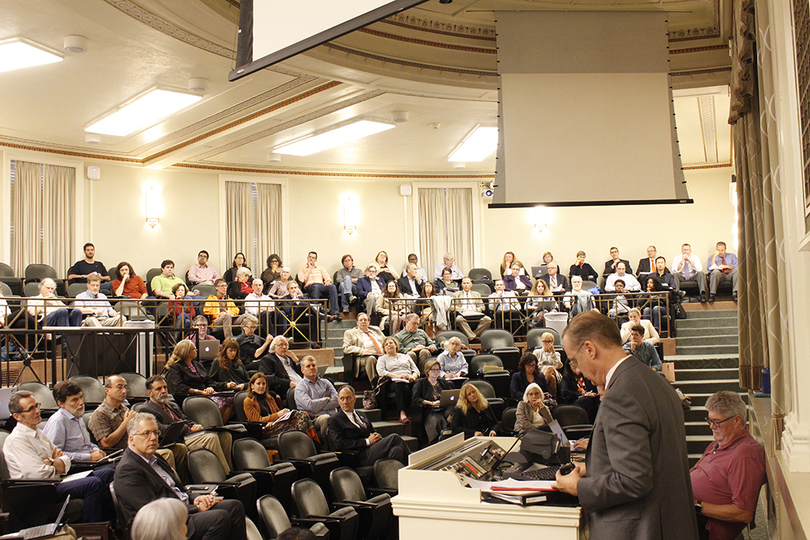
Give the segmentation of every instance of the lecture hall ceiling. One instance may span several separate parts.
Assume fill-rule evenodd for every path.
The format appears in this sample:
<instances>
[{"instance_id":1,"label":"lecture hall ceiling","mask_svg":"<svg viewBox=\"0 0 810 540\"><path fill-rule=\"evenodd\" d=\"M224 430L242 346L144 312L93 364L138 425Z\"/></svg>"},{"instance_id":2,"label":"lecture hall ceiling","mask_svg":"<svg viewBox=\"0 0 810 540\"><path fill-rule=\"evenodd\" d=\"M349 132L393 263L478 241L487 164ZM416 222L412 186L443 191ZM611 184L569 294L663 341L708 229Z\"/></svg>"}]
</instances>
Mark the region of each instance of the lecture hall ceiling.
<instances>
[{"instance_id":1,"label":"lecture hall ceiling","mask_svg":"<svg viewBox=\"0 0 810 540\"><path fill-rule=\"evenodd\" d=\"M64 53L64 62L0 74L0 148L42 149L60 155L154 167L183 167L299 173L354 173L408 175L491 175L495 169L494 157L455 171L446 156L475 125L496 125L496 64L493 10L666 10L669 14L671 70L683 162L686 167L711 167L730 163L730 131L727 124L729 65L728 45L731 0L455 0L449 5L432 0L233 83L226 81L234 59L239 0L39 0L32 2L1 0L0 39L24 37L61 52L65 35L78 34L90 39L86 54ZM126 137L103 136L100 144L85 143L85 126L152 86L186 89L192 77L208 78L211 86L199 103L145 130ZM408 121L387 132L307 157L283 157L281 162L267 162L272 147L358 116L391 121L396 111L407 111Z\"/></svg>"}]
</instances>

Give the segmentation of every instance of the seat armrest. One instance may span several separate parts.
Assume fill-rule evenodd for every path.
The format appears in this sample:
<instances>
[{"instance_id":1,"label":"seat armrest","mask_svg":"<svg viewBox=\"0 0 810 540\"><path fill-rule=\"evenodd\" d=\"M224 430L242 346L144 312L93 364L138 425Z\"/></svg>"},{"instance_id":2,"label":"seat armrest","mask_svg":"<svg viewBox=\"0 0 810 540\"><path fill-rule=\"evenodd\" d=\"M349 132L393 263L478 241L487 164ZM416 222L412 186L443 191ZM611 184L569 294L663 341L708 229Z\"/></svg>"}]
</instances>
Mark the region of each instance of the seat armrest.
<instances>
[{"instance_id":1,"label":"seat armrest","mask_svg":"<svg viewBox=\"0 0 810 540\"><path fill-rule=\"evenodd\" d=\"M337 509L341 507L364 508L373 508L377 506L377 504L364 501L357 501L348 500L344 501L337 501L333 503L333 508Z\"/></svg>"},{"instance_id":2,"label":"seat armrest","mask_svg":"<svg viewBox=\"0 0 810 540\"><path fill-rule=\"evenodd\" d=\"M366 488L366 490L371 496L386 494L392 497L398 494L398 490L391 488L382 488L375 487L371 488Z\"/></svg>"}]
</instances>

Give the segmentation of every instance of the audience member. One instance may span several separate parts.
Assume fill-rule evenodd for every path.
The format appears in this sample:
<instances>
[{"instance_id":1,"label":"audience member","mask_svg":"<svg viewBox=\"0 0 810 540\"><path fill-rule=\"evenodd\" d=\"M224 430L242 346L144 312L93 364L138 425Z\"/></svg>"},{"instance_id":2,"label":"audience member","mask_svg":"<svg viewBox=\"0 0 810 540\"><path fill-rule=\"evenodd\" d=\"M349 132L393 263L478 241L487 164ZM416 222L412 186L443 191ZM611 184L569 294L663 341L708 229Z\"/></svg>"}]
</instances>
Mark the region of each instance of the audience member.
<instances>
[{"instance_id":1,"label":"audience member","mask_svg":"<svg viewBox=\"0 0 810 540\"><path fill-rule=\"evenodd\" d=\"M248 421L266 423L262 430L263 436L269 438L276 437L285 431L300 431L310 436L315 442L320 443L309 415L305 411L291 410L286 408L280 409L276 401L276 394L272 392L268 393L267 382L265 374L258 372L251 377L248 387L247 395L243 403L245 415Z\"/></svg>"},{"instance_id":2,"label":"audience member","mask_svg":"<svg viewBox=\"0 0 810 540\"><path fill-rule=\"evenodd\" d=\"M91 274L86 281L87 290L77 295L73 305L74 309L79 309L85 317L83 321L83 326L121 326L126 320L123 316L115 311L112 307L105 294L100 292L101 280L97 274Z\"/></svg>"},{"instance_id":3,"label":"audience member","mask_svg":"<svg viewBox=\"0 0 810 540\"><path fill-rule=\"evenodd\" d=\"M732 282L732 298L735 302L737 298L737 283L738 271L737 273L738 261L736 255L727 252L725 242L717 242L714 254L709 257L707 264L707 271L709 274L709 302L713 302L717 293L717 289L721 281Z\"/></svg>"},{"instance_id":4,"label":"audience member","mask_svg":"<svg viewBox=\"0 0 810 540\"><path fill-rule=\"evenodd\" d=\"M268 333L265 338L261 338L256 332L258 325L258 319L252 315L246 314L243 319L241 325L242 332L235 338L239 347L241 357L246 369L253 369L252 363L260 363L263 356L266 354L273 339L273 335Z\"/></svg>"},{"instance_id":5,"label":"audience member","mask_svg":"<svg viewBox=\"0 0 810 540\"><path fill-rule=\"evenodd\" d=\"M719 391L708 398L705 405L708 414L706 420L712 429L714 441L707 447L700 459L691 469L690 476L701 538L712 540L735 540L747 524L753 521L761 486L767 481L765 451L746 427L747 406L738 393L730 391Z\"/></svg>"},{"instance_id":6,"label":"audience member","mask_svg":"<svg viewBox=\"0 0 810 540\"><path fill-rule=\"evenodd\" d=\"M190 328L192 320L196 318L196 309L191 301L185 299L188 291L185 283L176 283L172 288L172 293L176 299L168 302L168 311L174 322L174 327Z\"/></svg>"},{"instance_id":7,"label":"audience member","mask_svg":"<svg viewBox=\"0 0 810 540\"><path fill-rule=\"evenodd\" d=\"M185 540L188 529L187 524L189 511L185 504L178 499L163 498L148 503L138 511L133 521L130 535L133 540Z\"/></svg>"},{"instance_id":8,"label":"audience member","mask_svg":"<svg viewBox=\"0 0 810 540\"><path fill-rule=\"evenodd\" d=\"M464 346L459 338L454 336L449 339L445 342L446 349L437 357L440 364L440 374L442 378L452 379L463 378L467 376L469 368L468 362L461 351Z\"/></svg>"},{"instance_id":9,"label":"audience member","mask_svg":"<svg viewBox=\"0 0 810 540\"><path fill-rule=\"evenodd\" d=\"M647 247L647 258L640 259L637 268L638 280L643 283L648 275L654 274L656 270L655 262L657 255L657 251L655 246L651 245Z\"/></svg>"},{"instance_id":10,"label":"audience member","mask_svg":"<svg viewBox=\"0 0 810 540\"><path fill-rule=\"evenodd\" d=\"M149 398L141 407L140 411L154 415L159 428L161 445L184 444L188 450L205 449L210 450L218 458L226 475L233 469L231 461L232 435L226 430L215 432L204 431L204 426L191 421L183 412L178 404L171 399L166 380L162 375L153 375L147 379L145 384ZM182 421L185 425L182 431L175 440L165 440L166 433L171 424Z\"/></svg>"},{"instance_id":11,"label":"audience member","mask_svg":"<svg viewBox=\"0 0 810 540\"><path fill-rule=\"evenodd\" d=\"M693 280L697 282L701 302L706 302L706 276L703 270L699 257L692 255L690 244L682 244L681 253L673 259L673 273L675 280L675 290L681 291L681 282Z\"/></svg>"},{"instance_id":12,"label":"audience member","mask_svg":"<svg viewBox=\"0 0 810 540\"><path fill-rule=\"evenodd\" d=\"M666 302L669 292L664 291L659 280L652 274L646 280L646 286L645 290L649 295L639 299L638 308L645 319L652 319L652 327L655 329L661 328L662 314L665 319L667 316L667 306ZM651 334L648 330L648 335Z\"/></svg>"},{"instance_id":13,"label":"audience member","mask_svg":"<svg viewBox=\"0 0 810 540\"><path fill-rule=\"evenodd\" d=\"M499 272L500 276L504 278L507 276L513 275L512 272L512 268L514 264L517 264L519 268L519 275L525 275L526 273L523 263L518 260L513 252L508 251L504 254L502 262L500 265Z\"/></svg>"},{"instance_id":14,"label":"audience member","mask_svg":"<svg viewBox=\"0 0 810 540\"><path fill-rule=\"evenodd\" d=\"M444 268L450 268L451 272L451 280L462 280L465 276L455 264L454 254L448 252L443 257L443 262L437 265L434 269L433 276L434 280L439 280L444 279L442 275Z\"/></svg>"},{"instance_id":15,"label":"audience member","mask_svg":"<svg viewBox=\"0 0 810 540\"><path fill-rule=\"evenodd\" d=\"M192 319L192 326L196 329L196 333L190 334L184 339L194 341L203 341L207 340L216 341L216 338L207 333L209 325L208 324L208 319L203 315L198 315Z\"/></svg>"},{"instance_id":16,"label":"audience member","mask_svg":"<svg viewBox=\"0 0 810 540\"><path fill-rule=\"evenodd\" d=\"M380 379L390 378L386 386L393 387L397 409L398 409L401 423L411 422L407 415L407 410L412 400L412 384L419 376L418 368L411 356L399 352L399 343L394 337L386 337L382 342L384 354L377 360L376 371Z\"/></svg>"},{"instance_id":17,"label":"audience member","mask_svg":"<svg viewBox=\"0 0 810 540\"><path fill-rule=\"evenodd\" d=\"M532 288L532 284L530 279L526 274L522 266L517 262L515 262L508 273L503 278L506 291L515 291L517 294L524 295L528 294Z\"/></svg>"},{"instance_id":18,"label":"audience member","mask_svg":"<svg viewBox=\"0 0 810 540\"><path fill-rule=\"evenodd\" d=\"M227 270L223 276L223 278L228 284L236 280L236 273L238 269L244 267L250 269L246 261L246 258L244 254L239 251L234 257L231 267Z\"/></svg>"},{"instance_id":19,"label":"audience member","mask_svg":"<svg viewBox=\"0 0 810 540\"><path fill-rule=\"evenodd\" d=\"M462 280L462 290L455 293L454 298L458 299L455 303L455 307L458 313L456 317L456 327L466 335L470 341L480 339L481 334L491 326L491 317L484 315L485 306L480 293L471 290L472 286L472 280L465 276ZM478 322L475 331L471 330L470 322Z\"/></svg>"},{"instance_id":20,"label":"audience member","mask_svg":"<svg viewBox=\"0 0 810 540\"><path fill-rule=\"evenodd\" d=\"M517 404L516 419L514 430L519 434L549 424L554 420L549 409L544 402L544 395L543 391L539 385L535 383L530 383L527 387L521 399Z\"/></svg>"},{"instance_id":21,"label":"audience member","mask_svg":"<svg viewBox=\"0 0 810 540\"><path fill-rule=\"evenodd\" d=\"M595 302L591 293L582 289L583 281L582 276L574 275L571 280L572 290L566 297L564 304L565 308L569 310L569 316L572 318L578 314L590 310L595 309Z\"/></svg>"},{"instance_id":22,"label":"audience member","mask_svg":"<svg viewBox=\"0 0 810 540\"><path fill-rule=\"evenodd\" d=\"M576 262L569 268L569 280L573 282L573 277L576 275L581 277L583 281L591 281L596 282L598 278L598 274L595 270L589 263L585 262L586 253L581 250L576 253Z\"/></svg>"},{"instance_id":23,"label":"audience member","mask_svg":"<svg viewBox=\"0 0 810 540\"><path fill-rule=\"evenodd\" d=\"M191 266L188 272L188 280L191 285L208 284L213 285L214 281L220 277L216 269L208 264L209 258L209 253L205 250L201 250L198 254L198 263Z\"/></svg>"},{"instance_id":24,"label":"audience member","mask_svg":"<svg viewBox=\"0 0 810 540\"><path fill-rule=\"evenodd\" d=\"M426 332L419 327L420 317L414 313L410 313L405 318L405 328L394 335L399 345L399 350L410 357L417 366L423 366L432 353L435 353L437 349L435 342L430 338Z\"/></svg>"},{"instance_id":25,"label":"audience member","mask_svg":"<svg viewBox=\"0 0 810 540\"><path fill-rule=\"evenodd\" d=\"M240 358L240 348L238 342L232 338L226 338L222 344L217 358L212 364L209 371L209 376L211 380L223 383L235 383L235 386L229 387L229 389L240 391L245 389L250 378Z\"/></svg>"},{"instance_id":26,"label":"audience member","mask_svg":"<svg viewBox=\"0 0 810 540\"><path fill-rule=\"evenodd\" d=\"M558 273L558 265L552 262L547 264L547 274L541 277L549 286L553 294L564 294L568 289L568 283L566 277Z\"/></svg>"},{"instance_id":27,"label":"audience member","mask_svg":"<svg viewBox=\"0 0 810 540\"><path fill-rule=\"evenodd\" d=\"M382 294L378 297L375 311L381 315L380 327L384 329L388 322L390 326L389 333L393 335L400 331L403 317L407 311L406 303L401 301L405 297L400 293L397 281L392 280L387 282Z\"/></svg>"},{"instance_id":28,"label":"audience member","mask_svg":"<svg viewBox=\"0 0 810 540\"><path fill-rule=\"evenodd\" d=\"M662 368L662 364L659 356L654 346L650 343L643 340L645 329L640 323L632 326L630 334L630 340L623 345L623 350L656 372L661 372Z\"/></svg>"},{"instance_id":29,"label":"audience member","mask_svg":"<svg viewBox=\"0 0 810 540\"><path fill-rule=\"evenodd\" d=\"M378 268L376 263L372 263L366 269L365 276L357 281L357 294L364 306L366 312L370 317L374 312L377 301L385 287L385 282L378 275Z\"/></svg>"},{"instance_id":30,"label":"audience member","mask_svg":"<svg viewBox=\"0 0 810 540\"><path fill-rule=\"evenodd\" d=\"M329 301L328 314L329 312L328 321L331 322L336 318L339 310L339 302L336 288L326 271L321 267L317 266L317 260L318 256L316 252L310 251L307 256L307 262L305 266L299 267L297 274L297 278L303 285L303 292L307 294L314 299L319 299L324 295L328 297Z\"/></svg>"},{"instance_id":31,"label":"audience member","mask_svg":"<svg viewBox=\"0 0 810 540\"><path fill-rule=\"evenodd\" d=\"M147 298L148 294L146 286L142 279L136 275L130 263L123 261L116 267L116 280L113 281L112 286L115 296L121 297L127 296L133 299L143 299Z\"/></svg>"},{"instance_id":32,"label":"audience member","mask_svg":"<svg viewBox=\"0 0 810 540\"><path fill-rule=\"evenodd\" d=\"M267 375L269 388L282 396L286 396L289 389L296 387L303 380L302 366L295 353L289 350L289 339L279 334L273 339L269 348L270 352L262 357L257 367L260 372ZM256 369L255 365L250 369Z\"/></svg>"},{"instance_id":33,"label":"audience member","mask_svg":"<svg viewBox=\"0 0 810 540\"><path fill-rule=\"evenodd\" d=\"M637 308L631 308L628 313L629 321L623 323L620 329L622 343L626 343L630 339L632 328L637 325L641 325L645 332L644 333L645 336L644 341L649 343L652 345L659 343L660 337L653 324L647 319L641 319L641 311Z\"/></svg>"},{"instance_id":34,"label":"audience member","mask_svg":"<svg viewBox=\"0 0 810 540\"><path fill-rule=\"evenodd\" d=\"M537 357L537 365L545 379L551 395L555 400L558 395L559 384L562 379L562 374L560 370L564 367L559 353L554 349L554 337L550 332L546 332L541 335L541 347L536 348L532 353Z\"/></svg>"},{"instance_id":35,"label":"audience member","mask_svg":"<svg viewBox=\"0 0 810 540\"><path fill-rule=\"evenodd\" d=\"M459 291L459 281L452 278L453 270L449 267L444 267L441 272L441 277L435 280L435 284L438 291L443 294L453 294Z\"/></svg>"},{"instance_id":36,"label":"audience member","mask_svg":"<svg viewBox=\"0 0 810 540\"><path fill-rule=\"evenodd\" d=\"M158 298L162 298L175 299L171 291L176 283L185 283L182 279L174 275L174 261L167 259L161 262L161 273L152 278L150 285L154 296ZM193 293L198 294L196 290Z\"/></svg>"},{"instance_id":37,"label":"audience member","mask_svg":"<svg viewBox=\"0 0 810 540\"><path fill-rule=\"evenodd\" d=\"M339 287L339 294L343 312L348 314L350 305L357 296L357 281L363 277L363 273L359 268L355 267L353 259L350 254L346 254L341 258L342 266L336 273L335 277L337 286Z\"/></svg>"},{"instance_id":38,"label":"audience member","mask_svg":"<svg viewBox=\"0 0 810 540\"><path fill-rule=\"evenodd\" d=\"M638 280L631 274L626 272L626 263L620 262L616 265L616 272L608 276L606 280L605 289L606 292L615 292L615 284L616 280L622 280L625 290L631 292L636 292L641 291L641 286Z\"/></svg>"},{"instance_id":39,"label":"audience member","mask_svg":"<svg viewBox=\"0 0 810 540\"><path fill-rule=\"evenodd\" d=\"M542 257L543 263L546 266L552 262L553 262L554 258L553 254L549 251L545 251L547 252L544 252Z\"/></svg>"},{"instance_id":40,"label":"audience member","mask_svg":"<svg viewBox=\"0 0 810 540\"><path fill-rule=\"evenodd\" d=\"M453 434L464 433L465 439L474 436L488 436L493 437L498 435L498 422L487 400L476 386L471 383L466 383L462 386L459 396L458 405L452 416L451 427Z\"/></svg>"},{"instance_id":41,"label":"audience member","mask_svg":"<svg viewBox=\"0 0 810 540\"><path fill-rule=\"evenodd\" d=\"M286 325L276 317L275 304L272 298L268 295L263 294L264 287L264 283L262 279L257 278L251 283L252 292L247 295L244 303L245 317L249 315L255 318L257 323L261 321L262 331L262 335L272 337L272 332L277 323L285 329ZM244 327L244 317L242 323Z\"/></svg>"},{"instance_id":42,"label":"audience member","mask_svg":"<svg viewBox=\"0 0 810 540\"><path fill-rule=\"evenodd\" d=\"M625 267L627 272L632 274L632 268L628 260L622 259L620 257L618 248L614 246L610 248L610 255L611 259L605 262L603 273L602 275L606 278L607 276L616 272L618 263L622 262L625 263Z\"/></svg>"},{"instance_id":43,"label":"audience member","mask_svg":"<svg viewBox=\"0 0 810 540\"><path fill-rule=\"evenodd\" d=\"M287 267L282 267L279 272L280 276L272 282L272 285L268 291L268 295L273 298L279 299L288 295L288 287L293 281L291 278L291 270Z\"/></svg>"},{"instance_id":44,"label":"audience member","mask_svg":"<svg viewBox=\"0 0 810 540\"><path fill-rule=\"evenodd\" d=\"M389 260L387 252L383 251L379 251L375 258L375 262L379 270L379 275L386 283L392 280L396 281L398 273L393 267L389 265Z\"/></svg>"},{"instance_id":45,"label":"audience member","mask_svg":"<svg viewBox=\"0 0 810 540\"><path fill-rule=\"evenodd\" d=\"M319 377L315 358L309 355L301 359L301 370L303 374L303 380L295 386L294 396L297 409L308 413L313 420L321 440L326 440L328 416L339 407L338 400L338 395L332 383Z\"/></svg>"},{"instance_id":46,"label":"audience member","mask_svg":"<svg viewBox=\"0 0 810 540\"><path fill-rule=\"evenodd\" d=\"M599 406L600 400L597 388L591 381L584 377L580 369L569 362L565 366L563 373L559 395L561 403L572 404L579 406L587 412L590 423L594 423Z\"/></svg>"},{"instance_id":47,"label":"audience member","mask_svg":"<svg viewBox=\"0 0 810 540\"><path fill-rule=\"evenodd\" d=\"M613 283L615 295L608 311L608 317L617 321L620 316L627 314L630 308L630 302L625 295L625 281L621 278L617 278Z\"/></svg>"},{"instance_id":48,"label":"audience member","mask_svg":"<svg viewBox=\"0 0 810 540\"><path fill-rule=\"evenodd\" d=\"M240 267L236 272L236 279L228 285L227 291L229 296L234 299L241 300L245 299L245 297L253 292L252 281L252 273L250 269L246 267Z\"/></svg>"},{"instance_id":49,"label":"audience member","mask_svg":"<svg viewBox=\"0 0 810 540\"><path fill-rule=\"evenodd\" d=\"M92 442L83 418L85 407L81 387L72 380L68 379L55 384L52 391L56 402L59 408L48 420L42 430L51 442L57 447L73 462L97 462L106 456L105 452Z\"/></svg>"},{"instance_id":50,"label":"audience member","mask_svg":"<svg viewBox=\"0 0 810 540\"><path fill-rule=\"evenodd\" d=\"M434 311L435 307L431 297L436 295L436 291L434 283L431 281L425 281L422 286L422 290L419 301L415 302L413 308L415 313L417 313L420 317L420 325L427 327L428 326L436 324L436 320L434 316Z\"/></svg>"},{"instance_id":51,"label":"audience member","mask_svg":"<svg viewBox=\"0 0 810 540\"><path fill-rule=\"evenodd\" d=\"M381 330L375 326L370 326L370 317L365 313L359 313L357 317L357 327L344 331L343 344L343 355L355 354L355 368L354 377L358 377L361 373L365 373L370 382L376 379L376 364L379 357L383 354L382 343L385 338Z\"/></svg>"},{"instance_id":52,"label":"audience member","mask_svg":"<svg viewBox=\"0 0 810 540\"><path fill-rule=\"evenodd\" d=\"M30 315L37 319L41 325L62 327L71 326L80 326L82 323L82 314L81 310L77 308L69 307L56 297L55 293L56 285L55 281L50 278L44 278L39 284L39 288L40 294L27 299L27 308Z\"/></svg>"},{"instance_id":53,"label":"audience member","mask_svg":"<svg viewBox=\"0 0 810 540\"><path fill-rule=\"evenodd\" d=\"M269 289L273 282L281 278L282 263L279 256L276 254L271 254L266 261L267 266L260 276L265 285L265 293L268 294Z\"/></svg>"},{"instance_id":54,"label":"audience member","mask_svg":"<svg viewBox=\"0 0 810 540\"><path fill-rule=\"evenodd\" d=\"M520 318L521 305L514 290L506 290L505 284L503 279L499 279L494 282L495 292L489 295L488 307L496 316L496 324L502 327L507 327L511 322L512 317Z\"/></svg>"},{"instance_id":55,"label":"audience member","mask_svg":"<svg viewBox=\"0 0 810 540\"><path fill-rule=\"evenodd\" d=\"M338 395L340 410L334 413L328 420L329 436L333 448L340 452L356 452L355 457L358 466L370 466L382 459L394 459L406 465L410 450L400 435L393 433L383 437L375 430L372 424L363 413L355 410L356 393L353 387L348 385L342 387Z\"/></svg>"},{"instance_id":56,"label":"audience member","mask_svg":"<svg viewBox=\"0 0 810 540\"><path fill-rule=\"evenodd\" d=\"M418 274L418 269L415 264L409 263L405 269L406 275L397 280L398 285L401 292L404 296L415 298L420 296L423 285L423 282Z\"/></svg>"},{"instance_id":57,"label":"audience member","mask_svg":"<svg viewBox=\"0 0 810 540\"><path fill-rule=\"evenodd\" d=\"M221 497L209 494L191 498L184 485L166 461L157 452L159 436L159 429L154 416L147 413L137 413L129 422L127 428L128 446L115 471L115 487L119 506L125 522L122 526L126 529L141 509L156 499L178 499L196 512L188 514L186 539L195 540L246 540L246 530L244 508L239 500L225 500Z\"/></svg>"},{"instance_id":58,"label":"audience member","mask_svg":"<svg viewBox=\"0 0 810 540\"><path fill-rule=\"evenodd\" d=\"M557 310L557 303L549 286L543 279L537 279L534 284L530 296L526 299L525 308L526 312L531 315L531 325L536 327L544 325L545 314Z\"/></svg>"},{"instance_id":59,"label":"audience member","mask_svg":"<svg viewBox=\"0 0 810 540\"><path fill-rule=\"evenodd\" d=\"M418 256L414 253L409 254L407 259L409 264L415 264L417 267L417 274L423 283L430 281L427 276L425 269L419 266L418 261ZM407 269L405 269L400 277L404 277L407 273Z\"/></svg>"},{"instance_id":60,"label":"audience member","mask_svg":"<svg viewBox=\"0 0 810 540\"><path fill-rule=\"evenodd\" d=\"M529 384L534 383L538 384L545 394L550 394L548 385L545 376L538 369L538 359L532 352L524 352L520 359L517 371L512 374L510 385L510 392L512 397L518 401L522 399Z\"/></svg>"},{"instance_id":61,"label":"audience member","mask_svg":"<svg viewBox=\"0 0 810 540\"><path fill-rule=\"evenodd\" d=\"M658 256L656 259L656 270L653 275L661 284L664 289L669 290L676 290L675 277L666 266L666 259L662 256Z\"/></svg>"},{"instance_id":62,"label":"audience member","mask_svg":"<svg viewBox=\"0 0 810 540\"><path fill-rule=\"evenodd\" d=\"M78 261L69 269L67 278L69 284L78 283L86 283L87 279L92 275L97 275L103 284L104 290L112 290L110 278L105 267L101 262L94 259L95 253L95 246L91 243L86 243L83 247L85 258Z\"/></svg>"},{"instance_id":63,"label":"audience member","mask_svg":"<svg viewBox=\"0 0 810 540\"><path fill-rule=\"evenodd\" d=\"M225 337L229 338L233 336L233 332L232 325L240 325L243 316L239 315L239 309L227 294L228 284L224 279L220 278L215 281L216 294L208 296L203 308L203 313L212 319L214 328L222 328Z\"/></svg>"},{"instance_id":64,"label":"audience member","mask_svg":"<svg viewBox=\"0 0 810 540\"><path fill-rule=\"evenodd\" d=\"M71 469L71 459L55 446L38 426L41 421L40 405L29 391L19 391L12 395L8 403L9 412L17 423L4 442L3 451L9 477L13 479L38 480L58 480ZM86 477L58 483L55 488L57 497L62 500L69 495L84 500L82 522L91 523L112 520L115 516L109 488L114 472L110 469L99 469L92 472Z\"/></svg>"},{"instance_id":65,"label":"audience member","mask_svg":"<svg viewBox=\"0 0 810 540\"><path fill-rule=\"evenodd\" d=\"M229 419L233 408L233 396L224 396L212 395L217 392L236 388L237 384L233 382L221 382L213 380L208 374L202 364L196 360L197 356L197 347L189 340L182 340L175 346L171 355L163 369L168 385L169 391L179 402L192 395L208 396L217 404L224 423Z\"/></svg>"},{"instance_id":66,"label":"audience member","mask_svg":"<svg viewBox=\"0 0 810 540\"><path fill-rule=\"evenodd\" d=\"M412 404L422 408L422 423L426 434L427 444L432 444L437 441L442 431L447 428L449 415L453 411L448 407L441 408L441 392L452 388L452 384L441 377L441 367L438 360L430 359L425 364L424 372L426 376L418 378L412 390Z\"/></svg>"}]
</instances>

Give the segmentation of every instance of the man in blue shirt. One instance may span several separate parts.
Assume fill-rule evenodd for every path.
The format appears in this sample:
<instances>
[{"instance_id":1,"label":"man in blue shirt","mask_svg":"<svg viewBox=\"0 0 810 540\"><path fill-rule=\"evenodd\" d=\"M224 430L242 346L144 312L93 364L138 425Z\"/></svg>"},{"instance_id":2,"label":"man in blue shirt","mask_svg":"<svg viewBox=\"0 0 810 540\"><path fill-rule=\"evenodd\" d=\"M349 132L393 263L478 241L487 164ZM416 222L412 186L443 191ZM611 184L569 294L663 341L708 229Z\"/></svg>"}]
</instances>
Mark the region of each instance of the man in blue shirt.
<instances>
[{"instance_id":1,"label":"man in blue shirt","mask_svg":"<svg viewBox=\"0 0 810 540\"><path fill-rule=\"evenodd\" d=\"M709 283L710 289L709 302L714 302L718 286L721 281L730 281L732 284L732 297L733 301L737 301L737 274L738 260L735 255L726 251L726 243L721 241L716 244L716 251L709 258L707 264L707 270L709 273Z\"/></svg>"},{"instance_id":2,"label":"man in blue shirt","mask_svg":"<svg viewBox=\"0 0 810 540\"><path fill-rule=\"evenodd\" d=\"M638 360L649 367L653 370L662 374L662 363L654 345L644 341L643 339L645 332L644 327L640 325L636 325L631 328L631 335L630 339L623 347L624 351L631 355Z\"/></svg>"},{"instance_id":3,"label":"man in blue shirt","mask_svg":"<svg viewBox=\"0 0 810 540\"><path fill-rule=\"evenodd\" d=\"M315 358L308 354L299 362L303 377L302 381L295 387L294 394L297 409L308 413L312 419L322 441L326 441L328 416L339 407L337 391L331 382L319 377Z\"/></svg>"},{"instance_id":4,"label":"man in blue shirt","mask_svg":"<svg viewBox=\"0 0 810 540\"><path fill-rule=\"evenodd\" d=\"M92 443L90 435L82 417L85 411L81 387L72 380L65 380L54 385L53 393L60 410L49 418L43 430L53 444L57 447L74 462L95 462L105 457L106 453L96 445Z\"/></svg>"}]
</instances>

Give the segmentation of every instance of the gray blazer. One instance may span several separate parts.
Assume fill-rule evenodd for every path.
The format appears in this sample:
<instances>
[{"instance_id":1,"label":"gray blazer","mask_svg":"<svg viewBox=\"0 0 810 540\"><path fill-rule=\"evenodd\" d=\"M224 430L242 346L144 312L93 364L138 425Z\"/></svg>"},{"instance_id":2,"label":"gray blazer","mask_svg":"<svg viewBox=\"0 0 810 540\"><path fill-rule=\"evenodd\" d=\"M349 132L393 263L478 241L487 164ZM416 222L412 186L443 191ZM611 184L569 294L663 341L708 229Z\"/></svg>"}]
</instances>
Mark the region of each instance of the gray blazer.
<instances>
[{"instance_id":1,"label":"gray blazer","mask_svg":"<svg viewBox=\"0 0 810 540\"><path fill-rule=\"evenodd\" d=\"M683 410L673 388L664 378L630 357L617 367L601 402L588 448L587 475L578 482L578 495L582 508L589 514L591 540L613 540L621 538L640 540L696 540L698 536L687 456Z\"/></svg>"}]
</instances>

